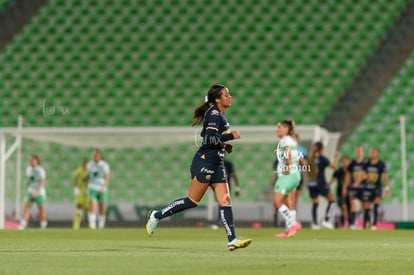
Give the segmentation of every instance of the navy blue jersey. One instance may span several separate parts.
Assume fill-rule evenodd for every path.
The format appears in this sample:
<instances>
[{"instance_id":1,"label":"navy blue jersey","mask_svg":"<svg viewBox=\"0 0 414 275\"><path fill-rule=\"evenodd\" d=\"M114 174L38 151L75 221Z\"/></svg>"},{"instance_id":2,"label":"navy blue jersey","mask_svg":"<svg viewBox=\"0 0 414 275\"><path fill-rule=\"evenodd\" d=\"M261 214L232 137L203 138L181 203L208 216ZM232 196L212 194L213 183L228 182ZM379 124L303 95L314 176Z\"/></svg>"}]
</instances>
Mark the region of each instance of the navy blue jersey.
<instances>
[{"instance_id":1,"label":"navy blue jersey","mask_svg":"<svg viewBox=\"0 0 414 275\"><path fill-rule=\"evenodd\" d=\"M333 172L333 175L331 176L337 180L337 194L340 195L342 194L342 190L343 184L344 186L346 172L343 167L341 167L337 169Z\"/></svg>"},{"instance_id":2,"label":"navy blue jersey","mask_svg":"<svg viewBox=\"0 0 414 275\"><path fill-rule=\"evenodd\" d=\"M224 165L227 178L228 185L230 186L231 184L231 177L230 175L235 172L234 164L230 161L226 160L224 160Z\"/></svg>"},{"instance_id":3,"label":"navy blue jersey","mask_svg":"<svg viewBox=\"0 0 414 275\"><path fill-rule=\"evenodd\" d=\"M379 161L375 164L368 160L364 165L364 169L367 173L366 186L367 189L374 189L381 186L382 184L382 174L387 172L386 164L382 161Z\"/></svg>"},{"instance_id":4,"label":"navy blue jersey","mask_svg":"<svg viewBox=\"0 0 414 275\"><path fill-rule=\"evenodd\" d=\"M317 177L316 180L318 185L325 186L326 184L325 169L330 166L330 162L325 156L321 155L319 157L315 157L314 160L315 165L317 165L317 169L318 169L317 173Z\"/></svg>"},{"instance_id":5,"label":"navy blue jersey","mask_svg":"<svg viewBox=\"0 0 414 275\"><path fill-rule=\"evenodd\" d=\"M203 124L203 128L201 132L201 136L203 140L201 146L198 151L201 154L206 154L205 158L212 160L218 160L223 161L224 157L224 142L234 139L234 138L230 131L230 126L228 122L223 113L221 113L217 106L213 104L206 112Z\"/></svg>"},{"instance_id":6,"label":"navy blue jersey","mask_svg":"<svg viewBox=\"0 0 414 275\"><path fill-rule=\"evenodd\" d=\"M366 162L366 160L360 161L362 162L357 162L356 160L352 160L348 167L348 171L349 171L351 176L351 180L350 185L351 185L354 183L361 177L362 173L365 173L365 169L364 169ZM364 182L361 182L360 188L363 187Z\"/></svg>"}]
</instances>

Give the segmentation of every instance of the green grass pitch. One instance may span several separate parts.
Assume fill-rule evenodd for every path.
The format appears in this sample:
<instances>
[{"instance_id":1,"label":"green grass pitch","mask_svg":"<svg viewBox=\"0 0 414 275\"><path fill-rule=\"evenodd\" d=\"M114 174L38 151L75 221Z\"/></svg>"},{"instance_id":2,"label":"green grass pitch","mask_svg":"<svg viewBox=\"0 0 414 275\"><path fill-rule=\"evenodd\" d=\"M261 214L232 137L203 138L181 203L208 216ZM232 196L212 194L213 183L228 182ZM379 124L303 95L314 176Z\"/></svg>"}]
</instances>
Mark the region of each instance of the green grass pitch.
<instances>
[{"instance_id":1,"label":"green grass pitch","mask_svg":"<svg viewBox=\"0 0 414 275\"><path fill-rule=\"evenodd\" d=\"M144 228L131 229L79 230L59 229L12 231L8 230L0 231L0 274L149 274L307 274L392 274L414 274L414 231L346 231L342 230L326 231L313 231L305 229L299 232L295 237L287 239L274 239L275 229L254 229L238 228L238 234L254 239L250 247L232 252L227 251L224 229L214 231L206 228L158 228L152 238L147 237Z\"/></svg>"}]
</instances>

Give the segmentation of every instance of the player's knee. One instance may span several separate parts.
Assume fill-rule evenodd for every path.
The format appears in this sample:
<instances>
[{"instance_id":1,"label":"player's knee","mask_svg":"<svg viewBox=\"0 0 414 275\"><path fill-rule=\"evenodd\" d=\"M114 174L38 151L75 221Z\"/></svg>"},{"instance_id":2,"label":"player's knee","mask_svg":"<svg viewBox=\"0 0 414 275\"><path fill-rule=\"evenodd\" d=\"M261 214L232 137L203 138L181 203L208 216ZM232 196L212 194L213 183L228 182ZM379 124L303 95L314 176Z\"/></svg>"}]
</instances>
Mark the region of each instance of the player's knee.
<instances>
[{"instance_id":1,"label":"player's knee","mask_svg":"<svg viewBox=\"0 0 414 275\"><path fill-rule=\"evenodd\" d=\"M195 200L188 196L185 201L185 203L190 207L188 208L193 208L198 206L199 202Z\"/></svg>"},{"instance_id":2,"label":"player's knee","mask_svg":"<svg viewBox=\"0 0 414 275\"><path fill-rule=\"evenodd\" d=\"M230 195L227 193L223 195L221 199L220 199L218 203L219 203L220 206L230 206L231 204L231 202Z\"/></svg>"}]
</instances>

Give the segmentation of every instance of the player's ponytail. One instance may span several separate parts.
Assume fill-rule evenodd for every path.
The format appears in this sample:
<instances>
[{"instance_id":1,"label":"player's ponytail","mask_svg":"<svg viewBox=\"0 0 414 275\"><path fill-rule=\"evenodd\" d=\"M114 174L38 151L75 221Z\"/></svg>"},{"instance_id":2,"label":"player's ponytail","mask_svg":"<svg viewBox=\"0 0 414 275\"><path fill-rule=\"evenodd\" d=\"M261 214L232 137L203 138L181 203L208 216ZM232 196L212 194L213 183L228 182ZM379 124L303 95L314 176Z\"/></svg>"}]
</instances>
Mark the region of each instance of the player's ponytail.
<instances>
[{"instance_id":1,"label":"player's ponytail","mask_svg":"<svg viewBox=\"0 0 414 275\"><path fill-rule=\"evenodd\" d=\"M280 122L284 125L284 126L288 128L288 135L290 136L297 141L298 141L298 135L296 133L295 124L294 120L284 120Z\"/></svg>"},{"instance_id":2,"label":"player's ponytail","mask_svg":"<svg viewBox=\"0 0 414 275\"><path fill-rule=\"evenodd\" d=\"M195 110L193 118L192 126L196 126L202 123L206 112L211 106L215 104L215 100L221 96L221 91L225 88L227 88L223 85L219 84L214 84L209 90L206 97L206 101Z\"/></svg>"}]
</instances>

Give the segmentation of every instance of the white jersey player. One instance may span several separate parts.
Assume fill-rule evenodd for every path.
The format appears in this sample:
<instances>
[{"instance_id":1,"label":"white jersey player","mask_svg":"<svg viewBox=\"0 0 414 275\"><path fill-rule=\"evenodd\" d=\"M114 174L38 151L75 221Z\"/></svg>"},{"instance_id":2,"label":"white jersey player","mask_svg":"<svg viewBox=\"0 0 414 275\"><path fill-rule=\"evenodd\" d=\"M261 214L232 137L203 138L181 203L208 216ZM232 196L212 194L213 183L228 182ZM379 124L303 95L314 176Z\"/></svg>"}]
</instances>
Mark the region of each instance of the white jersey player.
<instances>
[{"instance_id":1,"label":"white jersey player","mask_svg":"<svg viewBox=\"0 0 414 275\"><path fill-rule=\"evenodd\" d=\"M98 203L99 209L99 215L98 226L101 230L105 225L105 204L108 198L108 190L107 190L109 182L110 168L108 164L102 159L102 153L98 150L93 150L93 160L89 161L86 168L88 176L88 189L89 211L89 226L92 230L96 228L96 206Z\"/></svg>"}]
</instances>

